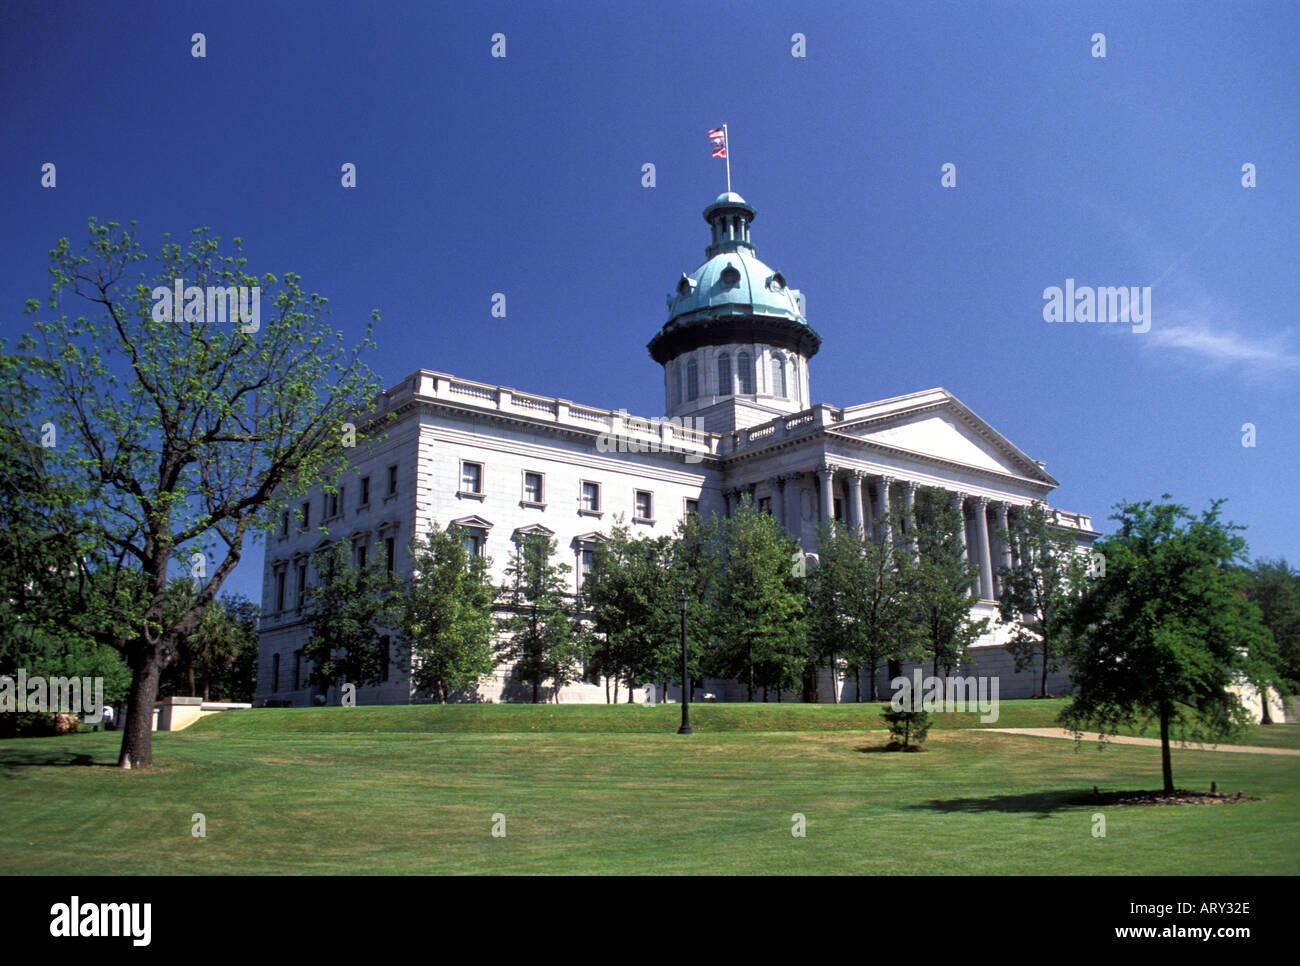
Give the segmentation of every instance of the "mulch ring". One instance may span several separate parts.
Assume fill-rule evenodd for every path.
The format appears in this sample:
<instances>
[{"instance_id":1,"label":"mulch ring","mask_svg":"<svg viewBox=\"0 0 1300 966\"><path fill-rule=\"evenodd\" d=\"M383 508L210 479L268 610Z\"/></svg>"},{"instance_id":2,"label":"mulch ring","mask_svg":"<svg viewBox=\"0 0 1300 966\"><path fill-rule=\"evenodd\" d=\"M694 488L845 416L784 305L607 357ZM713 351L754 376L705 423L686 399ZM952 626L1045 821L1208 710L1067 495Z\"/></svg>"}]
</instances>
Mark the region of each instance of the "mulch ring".
<instances>
[{"instance_id":1,"label":"mulch ring","mask_svg":"<svg viewBox=\"0 0 1300 966\"><path fill-rule=\"evenodd\" d=\"M1093 793L1081 796L1075 800L1075 804L1094 805L1210 805L1260 801L1258 797L1248 796L1239 791L1231 794L1219 793L1197 792L1182 789L1169 793L1157 790L1149 791L1131 791L1099 792L1094 789Z\"/></svg>"}]
</instances>

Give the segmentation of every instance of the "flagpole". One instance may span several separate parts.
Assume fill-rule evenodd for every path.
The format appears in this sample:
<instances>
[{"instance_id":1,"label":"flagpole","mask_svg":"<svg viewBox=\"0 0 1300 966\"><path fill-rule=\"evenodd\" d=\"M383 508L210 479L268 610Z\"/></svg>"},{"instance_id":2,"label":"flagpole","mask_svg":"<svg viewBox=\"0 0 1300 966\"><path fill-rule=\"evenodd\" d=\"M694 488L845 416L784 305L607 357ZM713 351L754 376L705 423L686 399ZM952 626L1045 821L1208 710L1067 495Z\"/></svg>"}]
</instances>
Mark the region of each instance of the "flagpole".
<instances>
[{"instance_id":1,"label":"flagpole","mask_svg":"<svg viewBox=\"0 0 1300 966\"><path fill-rule=\"evenodd\" d=\"M726 162L727 192L731 193L730 156L731 151L729 137L728 125L724 122L724 143L726 150L725 156Z\"/></svg>"}]
</instances>

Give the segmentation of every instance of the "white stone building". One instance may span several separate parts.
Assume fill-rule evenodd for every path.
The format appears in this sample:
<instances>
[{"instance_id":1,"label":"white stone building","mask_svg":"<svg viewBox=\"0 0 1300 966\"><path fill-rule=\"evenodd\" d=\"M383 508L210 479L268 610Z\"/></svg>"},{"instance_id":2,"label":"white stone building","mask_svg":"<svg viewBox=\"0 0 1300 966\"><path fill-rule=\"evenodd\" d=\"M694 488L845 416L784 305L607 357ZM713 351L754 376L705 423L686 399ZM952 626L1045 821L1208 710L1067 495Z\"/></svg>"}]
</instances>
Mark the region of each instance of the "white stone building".
<instances>
[{"instance_id":1,"label":"white stone building","mask_svg":"<svg viewBox=\"0 0 1300 966\"><path fill-rule=\"evenodd\" d=\"M887 506L910 505L919 486L945 488L965 513L967 547L980 568L978 616L997 617L996 569L1011 556L995 532L1029 502L1047 499L1057 480L942 387L842 408L811 402L809 363L822 342L801 314L802 297L757 257L749 236L755 209L730 192L704 210L713 235L704 265L680 279L669 299L669 319L647 348L663 369L667 421L629 418L626 414L420 369L385 393L384 407L397 414L383 443L359 457L336 498L319 491L304 499L308 528L286 519L266 547L257 702L311 703L299 652L307 637L300 602L312 574L311 553L332 539L349 539L359 557L409 571L408 543L432 525L467 527L477 550L492 557L494 579L501 582L514 535L541 527L555 536L578 590L594 544L620 514L637 534L667 534L687 512L728 514L743 493L774 514L812 553L820 520L833 518L880 533ZM1007 630L995 628L979 646L971 673L1000 676L1002 697L1035 694L1035 672L1017 674L1001 643ZM357 690L360 703L403 703L413 700L406 675L394 663L384 684ZM480 688L479 700L526 700L524 689L502 668ZM819 686L821 700L855 700L854 684L824 671ZM1052 511L1086 548L1096 536L1087 515ZM564 701L605 701L603 683L568 685L558 697ZM706 689L726 698L744 698L740 684L709 681ZM1048 679L1051 690L1067 686L1061 674Z\"/></svg>"}]
</instances>

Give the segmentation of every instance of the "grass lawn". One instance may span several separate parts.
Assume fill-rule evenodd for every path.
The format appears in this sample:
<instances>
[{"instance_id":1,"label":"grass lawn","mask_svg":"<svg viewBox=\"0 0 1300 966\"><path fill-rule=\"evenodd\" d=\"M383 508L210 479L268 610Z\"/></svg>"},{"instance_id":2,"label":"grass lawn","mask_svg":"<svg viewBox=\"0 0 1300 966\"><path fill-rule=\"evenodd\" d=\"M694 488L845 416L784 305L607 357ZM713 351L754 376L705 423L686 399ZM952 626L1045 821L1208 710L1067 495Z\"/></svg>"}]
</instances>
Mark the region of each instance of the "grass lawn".
<instances>
[{"instance_id":1,"label":"grass lawn","mask_svg":"<svg viewBox=\"0 0 1300 966\"><path fill-rule=\"evenodd\" d=\"M694 736L675 736L677 706L424 706L342 709L262 709L208 717L183 733L155 735L155 772L125 773L113 768L120 736L102 733L0 742L0 874L244 873L610 873L1109 874L1300 873L1300 758L1174 750L1174 779L1180 787L1246 792L1263 800L1232 805L1103 808L1068 801L1091 790L1158 788L1160 749L1086 744L974 731L979 716L945 716L931 733L926 754L884 754L876 706L731 705L693 706ZM999 727L1050 727L1060 701L1003 702ZM189 834L194 812L207 816L207 838ZM791 815L806 815L807 837L791 837ZM505 814L507 837L490 836L494 813ZM1107 818L1106 838L1091 835L1096 810ZM1288 744L1296 726L1274 726L1287 740L1251 743Z\"/></svg>"}]
</instances>

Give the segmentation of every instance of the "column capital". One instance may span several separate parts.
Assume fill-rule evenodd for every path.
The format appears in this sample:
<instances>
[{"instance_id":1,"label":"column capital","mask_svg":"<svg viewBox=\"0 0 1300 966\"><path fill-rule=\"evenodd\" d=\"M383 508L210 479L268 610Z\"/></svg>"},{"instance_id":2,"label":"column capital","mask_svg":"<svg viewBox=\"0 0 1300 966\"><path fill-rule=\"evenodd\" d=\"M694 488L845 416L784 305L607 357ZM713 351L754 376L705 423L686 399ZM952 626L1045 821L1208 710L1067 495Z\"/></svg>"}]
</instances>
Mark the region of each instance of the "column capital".
<instances>
[{"instance_id":1,"label":"column capital","mask_svg":"<svg viewBox=\"0 0 1300 966\"><path fill-rule=\"evenodd\" d=\"M908 493L914 494L919 486L919 482L912 480L903 480L903 485Z\"/></svg>"},{"instance_id":2,"label":"column capital","mask_svg":"<svg viewBox=\"0 0 1300 966\"><path fill-rule=\"evenodd\" d=\"M980 509L987 509L987 508L991 501L989 497L985 496L976 496L975 499Z\"/></svg>"},{"instance_id":3,"label":"column capital","mask_svg":"<svg viewBox=\"0 0 1300 966\"><path fill-rule=\"evenodd\" d=\"M1008 513L1009 505L1004 501L1000 501L994 504L995 513L1000 524L1005 528L1008 523Z\"/></svg>"},{"instance_id":4,"label":"column capital","mask_svg":"<svg viewBox=\"0 0 1300 966\"><path fill-rule=\"evenodd\" d=\"M898 481L895 477L883 474L878 477L879 483L887 487Z\"/></svg>"},{"instance_id":5,"label":"column capital","mask_svg":"<svg viewBox=\"0 0 1300 966\"><path fill-rule=\"evenodd\" d=\"M791 476L790 474L776 474L766 479L767 485L783 489Z\"/></svg>"},{"instance_id":6,"label":"column capital","mask_svg":"<svg viewBox=\"0 0 1300 966\"><path fill-rule=\"evenodd\" d=\"M849 472L852 478L859 483L865 479L867 475L866 471L859 469L851 469Z\"/></svg>"},{"instance_id":7,"label":"column capital","mask_svg":"<svg viewBox=\"0 0 1300 966\"><path fill-rule=\"evenodd\" d=\"M822 460L817 466L815 471L819 474L828 474L833 476L839 469L836 464L828 460Z\"/></svg>"}]
</instances>

